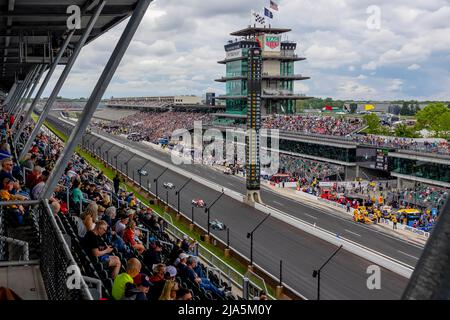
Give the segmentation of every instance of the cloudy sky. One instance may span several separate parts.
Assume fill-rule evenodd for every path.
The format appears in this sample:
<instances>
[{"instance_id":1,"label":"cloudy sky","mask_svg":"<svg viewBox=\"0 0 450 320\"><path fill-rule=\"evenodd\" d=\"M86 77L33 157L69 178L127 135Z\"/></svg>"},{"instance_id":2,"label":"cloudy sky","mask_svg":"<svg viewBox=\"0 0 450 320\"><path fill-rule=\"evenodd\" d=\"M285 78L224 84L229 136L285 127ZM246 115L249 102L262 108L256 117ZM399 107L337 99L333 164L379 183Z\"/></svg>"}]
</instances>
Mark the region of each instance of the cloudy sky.
<instances>
[{"instance_id":1,"label":"cloudy sky","mask_svg":"<svg viewBox=\"0 0 450 320\"><path fill-rule=\"evenodd\" d=\"M279 11L274 13L273 26L292 28L287 39L298 42L297 53L308 60L296 63L295 72L312 78L295 84L295 91L317 97L331 97L337 99L369 99L386 100L395 99L450 100L450 0L278 0ZM187 94L203 95L207 91L224 93L224 84L212 81L225 73L225 67L216 63L225 57L224 44L232 38L229 33L246 27L250 22L250 10L261 10L270 0L155 0L150 7L104 97L176 95ZM123 23L84 48L71 74L61 92L64 97L82 97L89 96L125 24ZM381 15L377 25L377 10ZM43 94L48 96L49 89ZM55 79L61 70L54 75Z\"/></svg>"}]
</instances>

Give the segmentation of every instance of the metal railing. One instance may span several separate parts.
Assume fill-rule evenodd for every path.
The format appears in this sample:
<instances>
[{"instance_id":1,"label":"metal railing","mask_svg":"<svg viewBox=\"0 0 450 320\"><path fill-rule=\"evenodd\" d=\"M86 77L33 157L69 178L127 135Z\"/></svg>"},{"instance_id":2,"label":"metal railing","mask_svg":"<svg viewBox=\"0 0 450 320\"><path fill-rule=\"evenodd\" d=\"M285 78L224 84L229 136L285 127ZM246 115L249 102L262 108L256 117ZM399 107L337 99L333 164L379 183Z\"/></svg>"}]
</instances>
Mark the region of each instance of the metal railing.
<instances>
[{"instance_id":1,"label":"metal railing","mask_svg":"<svg viewBox=\"0 0 450 320\"><path fill-rule=\"evenodd\" d=\"M21 231L22 226L13 226L5 222L6 217L15 206L21 205L27 209L29 217L33 221L31 229L35 229L28 234L30 241L37 244L36 253L39 257L39 265L47 296L49 300L92 300L92 296L89 291L85 281L80 279L80 288L69 289L68 285L68 271L70 266L77 266L75 261L47 201L32 200L34 201L14 201L0 202L0 231L0 235L5 232L8 227L10 232L18 230ZM20 240L20 242L14 241L23 246L23 252L22 257L24 261L29 259L28 244L24 241ZM4 250L0 250L0 252L4 257ZM0 249L3 249L1 245L3 241L0 241ZM30 227L28 223L25 228ZM6 238L2 235L0 239Z\"/></svg>"},{"instance_id":2,"label":"metal railing","mask_svg":"<svg viewBox=\"0 0 450 320\"><path fill-rule=\"evenodd\" d=\"M48 296L50 300L93 300L92 296L89 291L86 283L84 279L80 279L80 288L76 289L69 289L67 285L69 267L77 265L67 244L60 229L59 228L47 201L43 200L37 208L38 212L40 243L41 254L40 259L40 268Z\"/></svg>"}]
</instances>

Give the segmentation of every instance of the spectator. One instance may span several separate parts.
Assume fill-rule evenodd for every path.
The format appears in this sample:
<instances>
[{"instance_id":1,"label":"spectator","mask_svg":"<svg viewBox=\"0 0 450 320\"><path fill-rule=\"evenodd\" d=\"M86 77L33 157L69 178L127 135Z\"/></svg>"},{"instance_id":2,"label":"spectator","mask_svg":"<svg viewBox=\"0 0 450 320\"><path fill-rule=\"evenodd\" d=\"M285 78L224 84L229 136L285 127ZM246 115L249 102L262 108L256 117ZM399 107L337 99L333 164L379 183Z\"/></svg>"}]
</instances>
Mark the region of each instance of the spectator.
<instances>
[{"instance_id":1,"label":"spectator","mask_svg":"<svg viewBox=\"0 0 450 320\"><path fill-rule=\"evenodd\" d=\"M192 300L192 296L191 291L185 288L179 288L176 294L175 300L181 300L188 301Z\"/></svg>"},{"instance_id":2,"label":"spectator","mask_svg":"<svg viewBox=\"0 0 450 320\"><path fill-rule=\"evenodd\" d=\"M75 208L79 208L84 199L83 195L79 187L80 187L81 181L78 179L80 178L75 178L72 183L72 189L70 193L70 198L73 203L73 206L75 206Z\"/></svg>"},{"instance_id":3,"label":"spectator","mask_svg":"<svg viewBox=\"0 0 450 320\"><path fill-rule=\"evenodd\" d=\"M157 265L153 267L153 276L149 278L153 285L150 291L148 296L150 301L154 301L158 300L161 294L165 284L166 278L165 279L166 270L166 266L163 264L157 264Z\"/></svg>"},{"instance_id":4,"label":"spectator","mask_svg":"<svg viewBox=\"0 0 450 320\"><path fill-rule=\"evenodd\" d=\"M127 215L121 215L119 218L119 219L115 225L114 229L117 235L118 235L122 238L123 238L123 234L125 230L128 223L129 223L129 219Z\"/></svg>"},{"instance_id":5,"label":"spectator","mask_svg":"<svg viewBox=\"0 0 450 320\"><path fill-rule=\"evenodd\" d=\"M162 247L159 241L158 241L151 243L148 249L144 252L143 256L144 260L144 263L149 266L154 266L152 265L161 263L162 259L161 257Z\"/></svg>"},{"instance_id":6,"label":"spectator","mask_svg":"<svg viewBox=\"0 0 450 320\"><path fill-rule=\"evenodd\" d=\"M147 295L151 286L154 285L149 281L149 277L145 274L141 273L134 278L134 284L127 282L125 286L125 291L124 296L121 300L128 300L147 301Z\"/></svg>"},{"instance_id":7,"label":"spectator","mask_svg":"<svg viewBox=\"0 0 450 320\"><path fill-rule=\"evenodd\" d=\"M31 195L32 195L32 199L39 199L44 189L46 183L50 174L50 172L49 172L45 170L45 172L44 170L39 178L39 182L32 188Z\"/></svg>"},{"instance_id":8,"label":"spectator","mask_svg":"<svg viewBox=\"0 0 450 320\"><path fill-rule=\"evenodd\" d=\"M110 254L113 250L113 248L109 246L105 246L100 238L107 232L108 224L103 220L97 221L93 230L87 232L86 236L82 239L82 243L87 252L92 256L98 258L101 263L107 268L109 268L113 271L111 273L113 280L117 276L120 269L121 265L120 259L116 256L111 256Z\"/></svg>"},{"instance_id":9,"label":"spectator","mask_svg":"<svg viewBox=\"0 0 450 320\"><path fill-rule=\"evenodd\" d=\"M166 280L165 283L163 290L159 298L159 300L175 300L176 296L176 294L179 289L178 283L174 280Z\"/></svg>"},{"instance_id":10,"label":"spectator","mask_svg":"<svg viewBox=\"0 0 450 320\"><path fill-rule=\"evenodd\" d=\"M39 166L35 166L32 172L29 173L26 177L26 187L32 190L36 184L37 184L41 181L41 177L43 170L44 169Z\"/></svg>"},{"instance_id":11,"label":"spectator","mask_svg":"<svg viewBox=\"0 0 450 320\"><path fill-rule=\"evenodd\" d=\"M13 181L10 178L6 177L3 180L2 187L0 190L0 201L5 201L24 200L21 196L11 194L14 187ZM13 216L16 225L23 225L24 223L23 217L25 210L22 205L16 206L18 205L12 205L7 207L9 214Z\"/></svg>"},{"instance_id":12,"label":"spectator","mask_svg":"<svg viewBox=\"0 0 450 320\"><path fill-rule=\"evenodd\" d=\"M130 246L138 251L139 255L142 255L145 250L145 248L143 244L135 240L136 236L135 230L136 228L136 224L133 220L131 221L130 221L123 234L123 239L126 244L130 245Z\"/></svg>"},{"instance_id":13,"label":"spectator","mask_svg":"<svg viewBox=\"0 0 450 320\"><path fill-rule=\"evenodd\" d=\"M118 173L117 172L114 178L113 177L114 190L115 194L118 194L119 192L120 178Z\"/></svg>"},{"instance_id":14,"label":"spectator","mask_svg":"<svg viewBox=\"0 0 450 320\"><path fill-rule=\"evenodd\" d=\"M95 222L97 221L98 213L98 207L96 203L92 202L91 204L90 202L86 209L80 217L87 231L93 230L95 226Z\"/></svg>"},{"instance_id":15,"label":"spectator","mask_svg":"<svg viewBox=\"0 0 450 320\"><path fill-rule=\"evenodd\" d=\"M135 258L132 258L128 260L126 268L126 273L122 273L115 277L114 282L112 289L112 295L115 300L120 300L124 297L125 293L126 284L129 283L133 284L134 282L133 278L139 275L142 266L139 260Z\"/></svg>"},{"instance_id":16,"label":"spectator","mask_svg":"<svg viewBox=\"0 0 450 320\"><path fill-rule=\"evenodd\" d=\"M186 262L187 269L185 274L187 279L188 279L192 282L197 284L202 288L211 291L217 295L223 298L225 297L224 292L220 290L215 286L206 278L201 278L195 273L194 268L196 267L197 263L196 259L193 257L189 257Z\"/></svg>"}]
</instances>

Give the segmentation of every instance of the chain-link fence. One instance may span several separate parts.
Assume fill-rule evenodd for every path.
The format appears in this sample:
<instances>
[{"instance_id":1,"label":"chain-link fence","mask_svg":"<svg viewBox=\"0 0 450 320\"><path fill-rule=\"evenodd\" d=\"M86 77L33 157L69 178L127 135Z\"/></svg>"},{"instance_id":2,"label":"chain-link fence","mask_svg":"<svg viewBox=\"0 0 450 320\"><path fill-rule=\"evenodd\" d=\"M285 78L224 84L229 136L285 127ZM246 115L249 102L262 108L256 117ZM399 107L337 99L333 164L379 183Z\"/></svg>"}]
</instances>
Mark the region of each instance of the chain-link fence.
<instances>
[{"instance_id":1,"label":"chain-link fence","mask_svg":"<svg viewBox=\"0 0 450 320\"><path fill-rule=\"evenodd\" d=\"M91 300L92 298L83 279L79 279L80 283L79 288L69 289L68 282L68 271L70 266L76 265L75 261L65 240L61 231L58 227L48 203L42 202L35 210L39 223L40 249L41 253L40 260L40 268L49 300Z\"/></svg>"}]
</instances>

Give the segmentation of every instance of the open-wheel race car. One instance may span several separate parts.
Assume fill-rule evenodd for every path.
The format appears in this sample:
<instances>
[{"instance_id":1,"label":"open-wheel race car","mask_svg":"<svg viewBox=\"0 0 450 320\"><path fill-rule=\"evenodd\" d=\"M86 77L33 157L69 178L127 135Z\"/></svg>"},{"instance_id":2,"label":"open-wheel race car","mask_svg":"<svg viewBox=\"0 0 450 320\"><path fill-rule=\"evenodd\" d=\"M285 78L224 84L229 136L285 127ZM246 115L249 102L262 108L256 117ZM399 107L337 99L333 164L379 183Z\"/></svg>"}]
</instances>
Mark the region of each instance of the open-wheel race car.
<instances>
[{"instance_id":1,"label":"open-wheel race car","mask_svg":"<svg viewBox=\"0 0 450 320\"><path fill-rule=\"evenodd\" d=\"M206 204L205 204L204 200L200 199L193 199L192 201L192 205L198 208L202 208L205 207Z\"/></svg>"}]
</instances>

